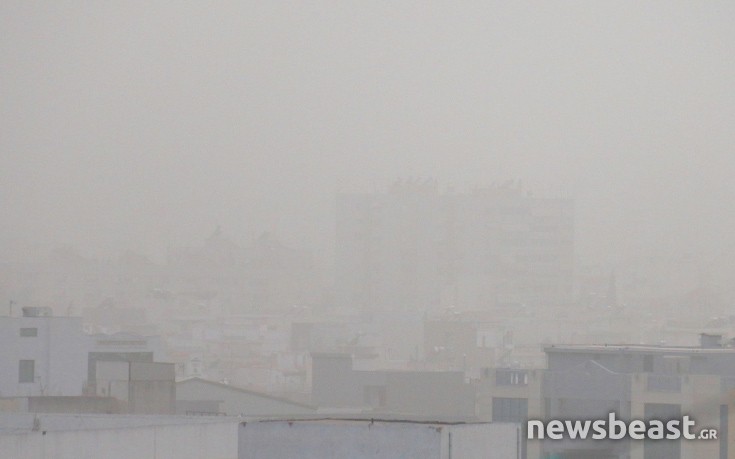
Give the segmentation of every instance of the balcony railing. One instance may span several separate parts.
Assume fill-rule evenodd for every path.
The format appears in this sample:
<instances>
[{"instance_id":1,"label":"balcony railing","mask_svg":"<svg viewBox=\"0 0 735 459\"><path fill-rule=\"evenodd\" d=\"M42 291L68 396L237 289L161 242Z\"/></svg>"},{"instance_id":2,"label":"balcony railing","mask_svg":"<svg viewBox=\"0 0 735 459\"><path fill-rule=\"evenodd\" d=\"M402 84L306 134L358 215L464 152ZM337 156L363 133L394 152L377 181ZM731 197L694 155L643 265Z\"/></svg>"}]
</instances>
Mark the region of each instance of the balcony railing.
<instances>
[{"instance_id":1,"label":"balcony railing","mask_svg":"<svg viewBox=\"0 0 735 459\"><path fill-rule=\"evenodd\" d=\"M495 384L498 386L526 386L528 383L528 370L504 369L495 369Z\"/></svg>"}]
</instances>

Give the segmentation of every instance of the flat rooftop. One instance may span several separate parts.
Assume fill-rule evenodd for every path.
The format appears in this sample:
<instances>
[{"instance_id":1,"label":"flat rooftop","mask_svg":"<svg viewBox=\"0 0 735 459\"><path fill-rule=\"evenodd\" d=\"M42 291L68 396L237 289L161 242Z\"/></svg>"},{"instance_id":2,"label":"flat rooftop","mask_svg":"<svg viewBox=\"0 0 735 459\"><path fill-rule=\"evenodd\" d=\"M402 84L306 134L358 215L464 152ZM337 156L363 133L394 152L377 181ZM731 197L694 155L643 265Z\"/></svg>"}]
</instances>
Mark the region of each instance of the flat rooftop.
<instances>
[{"instance_id":1,"label":"flat rooftop","mask_svg":"<svg viewBox=\"0 0 735 459\"><path fill-rule=\"evenodd\" d=\"M735 354L735 348L724 347L712 348L689 346L644 345L630 344L603 344L599 345L554 345L544 348L545 352L568 352L587 353L591 352L598 353L618 353L622 352L641 353L661 353L684 354Z\"/></svg>"},{"instance_id":2,"label":"flat rooftop","mask_svg":"<svg viewBox=\"0 0 735 459\"><path fill-rule=\"evenodd\" d=\"M208 424L216 423L239 422L238 418L219 416L215 417L197 416L140 415L94 414L44 414L22 413L0 413L0 435L14 434L30 432L34 430L43 431L76 431L133 428L173 425ZM34 423L38 426L35 430Z\"/></svg>"},{"instance_id":3,"label":"flat rooftop","mask_svg":"<svg viewBox=\"0 0 735 459\"><path fill-rule=\"evenodd\" d=\"M430 417L398 416L381 415L372 418L368 416L358 416L341 417L337 416L309 417L297 417L262 419L254 419L246 422L276 422L319 424L350 424L354 423L375 424L408 424L445 426L460 425L477 425L492 424L488 421L484 421L461 419L435 418Z\"/></svg>"}]
</instances>

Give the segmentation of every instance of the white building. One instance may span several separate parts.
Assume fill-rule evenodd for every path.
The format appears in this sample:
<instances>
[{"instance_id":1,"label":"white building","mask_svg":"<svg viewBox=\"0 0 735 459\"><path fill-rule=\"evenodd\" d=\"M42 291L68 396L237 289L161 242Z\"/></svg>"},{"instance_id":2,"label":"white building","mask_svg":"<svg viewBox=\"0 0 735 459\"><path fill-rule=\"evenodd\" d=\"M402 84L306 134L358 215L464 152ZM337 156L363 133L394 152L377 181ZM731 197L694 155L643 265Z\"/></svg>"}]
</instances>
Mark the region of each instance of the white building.
<instances>
[{"instance_id":1,"label":"white building","mask_svg":"<svg viewBox=\"0 0 735 459\"><path fill-rule=\"evenodd\" d=\"M519 459L519 429L515 424L481 423L454 423L369 420L294 420L247 422L241 424L239 433L240 459L343 459L510 459Z\"/></svg>"},{"instance_id":2,"label":"white building","mask_svg":"<svg viewBox=\"0 0 735 459\"><path fill-rule=\"evenodd\" d=\"M158 337L146 337L120 333L113 335L88 335L84 333L82 317L53 317L50 308L23 307L23 317L0 317L0 373L0 397L53 395L58 396L79 396L89 389L95 389L88 385L94 382L97 361L128 361L151 362L164 360L164 354Z\"/></svg>"},{"instance_id":3,"label":"white building","mask_svg":"<svg viewBox=\"0 0 735 459\"><path fill-rule=\"evenodd\" d=\"M78 317L51 317L49 308L23 308L23 317L0 317L0 393L1 397L23 396L56 395L76 396L82 395L87 379L87 339L82 330L82 319Z\"/></svg>"},{"instance_id":4,"label":"white building","mask_svg":"<svg viewBox=\"0 0 735 459\"><path fill-rule=\"evenodd\" d=\"M168 459L453 459L519 459L518 437L521 433L515 424L483 423L473 424L407 421L335 420L241 421L232 417L32 414L0 414L0 454L3 459L136 459L145 458Z\"/></svg>"}]
</instances>

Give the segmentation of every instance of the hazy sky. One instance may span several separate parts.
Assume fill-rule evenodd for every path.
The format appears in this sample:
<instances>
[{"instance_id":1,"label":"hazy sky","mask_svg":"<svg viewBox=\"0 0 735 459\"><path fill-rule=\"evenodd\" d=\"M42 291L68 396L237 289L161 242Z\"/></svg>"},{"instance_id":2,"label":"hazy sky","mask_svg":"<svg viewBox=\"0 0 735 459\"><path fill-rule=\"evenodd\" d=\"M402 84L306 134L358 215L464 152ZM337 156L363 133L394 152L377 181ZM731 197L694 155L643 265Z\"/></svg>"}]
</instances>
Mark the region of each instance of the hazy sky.
<instances>
[{"instance_id":1,"label":"hazy sky","mask_svg":"<svg viewBox=\"0 0 735 459\"><path fill-rule=\"evenodd\" d=\"M641 251L735 253L735 186L732 179L735 169L735 2L688 1L428 2L34 2L6 0L0 3L0 255L26 244L59 242L75 244L88 253L109 256L128 248L159 256L168 245L188 244L208 236L217 224L241 244L270 229L288 243L328 251L331 241L334 191L378 188L398 177L437 177L442 185L473 186L519 177L536 195L573 196L577 202L578 253L604 261Z\"/></svg>"}]
</instances>

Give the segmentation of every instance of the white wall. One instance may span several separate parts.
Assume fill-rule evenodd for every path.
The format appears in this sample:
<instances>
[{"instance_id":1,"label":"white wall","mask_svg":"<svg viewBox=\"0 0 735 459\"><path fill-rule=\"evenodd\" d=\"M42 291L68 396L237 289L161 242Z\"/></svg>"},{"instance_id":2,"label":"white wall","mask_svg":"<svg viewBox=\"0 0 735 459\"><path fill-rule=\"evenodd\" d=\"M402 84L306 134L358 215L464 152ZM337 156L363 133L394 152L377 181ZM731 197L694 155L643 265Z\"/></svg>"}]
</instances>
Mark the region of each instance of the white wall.
<instances>
[{"instance_id":1,"label":"white wall","mask_svg":"<svg viewBox=\"0 0 735 459\"><path fill-rule=\"evenodd\" d=\"M401 422L340 421L329 420L325 421L287 421L242 423L240 429L240 459L397 459L518 459L518 445L517 428L511 424L483 424L449 425Z\"/></svg>"},{"instance_id":2,"label":"white wall","mask_svg":"<svg viewBox=\"0 0 735 459\"><path fill-rule=\"evenodd\" d=\"M396 423L383 423L371 425L367 422L336 421L332 423L315 422L257 422L244 424L240 429L240 459L364 459L441 459L441 436L433 426Z\"/></svg>"},{"instance_id":3,"label":"white wall","mask_svg":"<svg viewBox=\"0 0 735 459\"><path fill-rule=\"evenodd\" d=\"M451 456L449 453L448 437L445 446L443 459L514 459L518 457L520 434L518 426L514 424L504 423L493 423L491 424L472 424L452 426L449 430L452 436L451 447Z\"/></svg>"},{"instance_id":4,"label":"white wall","mask_svg":"<svg viewBox=\"0 0 735 459\"><path fill-rule=\"evenodd\" d=\"M237 421L230 420L225 422L150 426L142 427L63 431L39 431L16 434L0 434L0 456L4 459L163 459L237 459Z\"/></svg>"},{"instance_id":5,"label":"white wall","mask_svg":"<svg viewBox=\"0 0 735 459\"><path fill-rule=\"evenodd\" d=\"M71 317L2 317L0 321L0 369L0 396L59 395L73 396L81 395L87 378L87 352L85 336L82 331L81 318ZM35 381L31 383L19 383L19 360L35 360ZM37 328L37 337L20 337L20 328Z\"/></svg>"}]
</instances>

